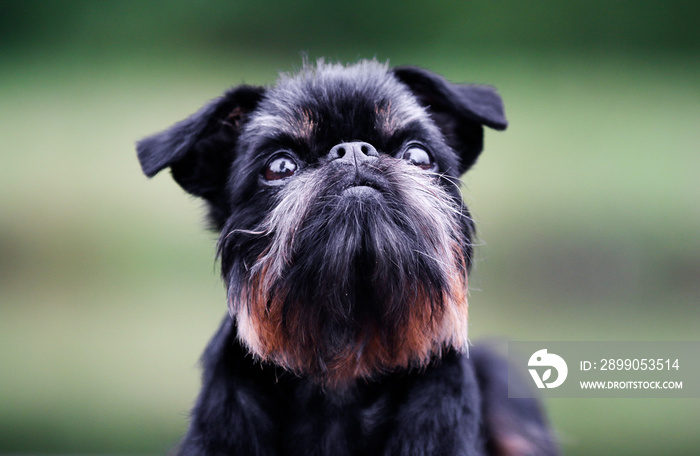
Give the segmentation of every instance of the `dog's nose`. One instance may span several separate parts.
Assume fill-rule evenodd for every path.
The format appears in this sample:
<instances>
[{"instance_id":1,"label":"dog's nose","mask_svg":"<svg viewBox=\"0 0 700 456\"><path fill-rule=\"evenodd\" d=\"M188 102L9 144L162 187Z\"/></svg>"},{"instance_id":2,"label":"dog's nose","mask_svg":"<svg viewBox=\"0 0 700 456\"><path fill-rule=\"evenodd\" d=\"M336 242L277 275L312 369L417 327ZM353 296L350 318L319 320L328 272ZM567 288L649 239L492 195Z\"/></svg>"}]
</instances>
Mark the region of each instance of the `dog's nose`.
<instances>
[{"instance_id":1,"label":"dog's nose","mask_svg":"<svg viewBox=\"0 0 700 456\"><path fill-rule=\"evenodd\" d=\"M376 149L369 143L358 141L337 144L331 149L328 156L330 160L334 160L340 162L347 162L351 164L356 164L360 162L376 159L379 155Z\"/></svg>"}]
</instances>

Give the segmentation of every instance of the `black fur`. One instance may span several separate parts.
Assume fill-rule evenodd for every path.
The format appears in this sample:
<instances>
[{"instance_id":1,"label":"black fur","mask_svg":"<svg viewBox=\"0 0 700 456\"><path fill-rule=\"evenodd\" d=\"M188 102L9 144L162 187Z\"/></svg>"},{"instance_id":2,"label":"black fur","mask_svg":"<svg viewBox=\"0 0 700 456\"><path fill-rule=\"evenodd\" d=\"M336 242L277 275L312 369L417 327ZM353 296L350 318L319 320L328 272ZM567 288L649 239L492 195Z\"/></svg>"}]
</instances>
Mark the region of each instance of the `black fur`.
<instances>
[{"instance_id":1,"label":"black fur","mask_svg":"<svg viewBox=\"0 0 700 456\"><path fill-rule=\"evenodd\" d=\"M471 264L474 227L459 192L459 176L474 164L483 147L483 125L501 130L507 125L499 95L490 87L453 84L426 70L412 67L388 68L373 61L347 67L320 63L292 76L283 76L274 88L238 86L172 128L137 143L138 154L144 173L150 177L169 166L176 181L187 191L208 201L212 225L221 232L219 248L231 315L225 319L205 352L203 384L180 455L493 455L558 454L536 402L507 399L504 364L481 348L466 354L466 273ZM278 156L297 166L287 177L272 180L265 167ZM420 162L422 149L432 156L431 163ZM406 160L416 156L423 169Z\"/></svg>"}]
</instances>

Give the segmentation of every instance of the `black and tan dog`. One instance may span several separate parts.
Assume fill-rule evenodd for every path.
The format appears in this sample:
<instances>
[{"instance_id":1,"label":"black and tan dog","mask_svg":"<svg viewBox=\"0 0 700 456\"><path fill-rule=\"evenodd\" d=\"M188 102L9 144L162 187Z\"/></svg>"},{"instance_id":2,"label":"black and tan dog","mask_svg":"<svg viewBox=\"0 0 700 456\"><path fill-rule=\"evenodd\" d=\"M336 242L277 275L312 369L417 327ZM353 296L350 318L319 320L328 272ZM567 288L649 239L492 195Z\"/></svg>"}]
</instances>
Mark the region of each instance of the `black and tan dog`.
<instances>
[{"instance_id":1,"label":"black and tan dog","mask_svg":"<svg viewBox=\"0 0 700 456\"><path fill-rule=\"evenodd\" d=\"M219 247L230 312L204 353L203 386L179 453L186 455L551 455L557 452L535 401L507 399L505 364L478 347L467 348L467 274L472 261L473 223L460 197L459 176L474 164L483 146L483 125L502 131L506 125L501 99L492 87L453 84L428 71L412 67L389 68L372 60L349 66L327 64L305 65L298 74L282 76L274 87L237 86L172 128L138 142L138 155L145 175L152 176L168 166L183 189L208 201L212 225L220 232Z\"/></svg>"}]
</instances>

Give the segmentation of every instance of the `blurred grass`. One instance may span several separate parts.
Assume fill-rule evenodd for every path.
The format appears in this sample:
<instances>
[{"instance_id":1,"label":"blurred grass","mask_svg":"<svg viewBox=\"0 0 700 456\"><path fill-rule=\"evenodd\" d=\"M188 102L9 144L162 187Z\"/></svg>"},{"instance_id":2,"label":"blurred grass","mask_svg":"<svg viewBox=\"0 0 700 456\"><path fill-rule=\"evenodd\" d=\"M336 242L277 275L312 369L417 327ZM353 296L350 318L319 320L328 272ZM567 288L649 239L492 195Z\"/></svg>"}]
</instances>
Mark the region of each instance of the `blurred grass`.
<instances>
[{"instance_id":1,"label":"blurred grass","mask_svg":"<svg viewBox=\"0 0 700 456\"><path fill-rule=\"evenodd\" d=\"M181 119L234 83L272 83L278 71L300 66L300 57L234 51L224 54L128 55L90 58L43 55L15 56L1 71L0 139L0 453L163 453L180 438L199 384L196 360L225 310L224 293L214 261L214 235L203 230L201 203L187 197L165 173L149 181L140 174L132 142ZM700 287L700 189L698 60L674 55L520 53L457 60L439 52L398 52L391 55L393 64L410 63L424 65L455 80L493 83L504 97L511 126L506 133L487 132L486 153L465 179L465 194L479 224L482 242L471 297L472 339L495 335L524 340L697 340ZM689 454L700 447L696 424L700 418L699 400L550 400L552 420L564 439L567 454Z\"/></svg>"}]
</instances>

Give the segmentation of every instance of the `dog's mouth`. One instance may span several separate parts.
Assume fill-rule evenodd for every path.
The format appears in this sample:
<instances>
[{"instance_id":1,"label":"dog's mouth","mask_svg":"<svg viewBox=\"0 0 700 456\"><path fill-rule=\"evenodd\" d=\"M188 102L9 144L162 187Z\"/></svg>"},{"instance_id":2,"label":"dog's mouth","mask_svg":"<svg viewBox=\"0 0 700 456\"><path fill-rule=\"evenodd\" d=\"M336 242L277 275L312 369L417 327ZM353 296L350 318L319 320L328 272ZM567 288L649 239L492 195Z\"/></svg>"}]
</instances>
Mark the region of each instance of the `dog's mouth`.
<instances>
[{"instance_id":1,"label":"dog's mouth","mask_svg":"<svg viewBox=\"0 0 700 456\"><path fill-rule=\"evenodd\" d=\"M348 177L348 180L344 184L340 193L341 196L346 197L353 197L362 198L371 197L375 198L381 196L384 190L383 186L381 182L382 178L375 173L367 172L367 170L358 170L357 174L352 177Z\"/></svg>"},{"instance_id":2,"label":"dog's mouth","mask_svg":"<svg viewBox=\"0 0 700 456\"><path fill-rule=\"evenodd\" d=\"M341 196L362 198L372 197L376 197L382 195L379 189L374 183L365 182L351 185L342 190Z\"/></svg>"}]
</instances>

